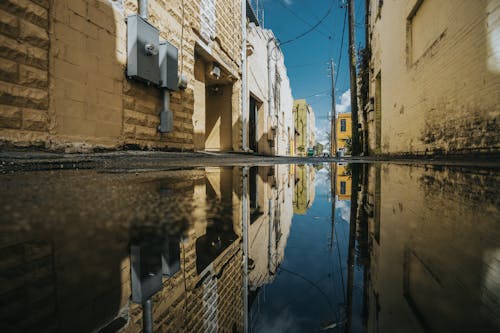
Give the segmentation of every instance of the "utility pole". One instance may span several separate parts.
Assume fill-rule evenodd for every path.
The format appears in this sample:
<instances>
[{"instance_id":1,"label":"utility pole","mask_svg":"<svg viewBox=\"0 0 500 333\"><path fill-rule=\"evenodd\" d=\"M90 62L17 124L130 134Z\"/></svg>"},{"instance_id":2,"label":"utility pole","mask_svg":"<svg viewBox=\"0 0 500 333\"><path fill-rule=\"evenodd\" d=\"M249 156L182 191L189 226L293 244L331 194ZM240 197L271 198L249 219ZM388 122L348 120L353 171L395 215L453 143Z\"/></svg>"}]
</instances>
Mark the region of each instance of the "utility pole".
<instances>
[{"instance_id":1,"label":"utility pole","mask_svg":"<svg viewBox=\"0 0 500 333\"><path fill-rule=\"evenodd\" d=\"M330 156L334 157L335 155L336 157L337 145L337 141L336 118L336 113L335 90L335 79L334 74L335 72L333 58L332 60L331 58L330 63L332 86L331 96L332 100L331 126L330 145Z\"/></svg>"},{"instance_id":2,"label":"utility pole","mask_svg":"<svg viewBox=\"0 0 500 333\"><path fill-rule=\"evenodd\" d=\"M335 236L335 222L336 200L336 190L337 168L337 163L331 163L330 166L331 189L331 200L332 204L331 213L331 225L332 223L331 230L331 236L330 251L334 250L333 249L334 240Z\"/></svg>"},{"instance_id":3,"label":"utility pole","mask_svg":"<svg viewBox=\"0 0 500 333\"><path fill-rule=\"evenodd\" d=\"M349 32L349 49L350 71L350 81L351 103L352 131L352 136L351 140L352 146L352 155L355 156L359 155L360 149L359 145L358 120L357 90L356 58L355 41L355 31L354 4L354 0L348 0L347 3L348 16Z\"/></svg>"}]
</instances>

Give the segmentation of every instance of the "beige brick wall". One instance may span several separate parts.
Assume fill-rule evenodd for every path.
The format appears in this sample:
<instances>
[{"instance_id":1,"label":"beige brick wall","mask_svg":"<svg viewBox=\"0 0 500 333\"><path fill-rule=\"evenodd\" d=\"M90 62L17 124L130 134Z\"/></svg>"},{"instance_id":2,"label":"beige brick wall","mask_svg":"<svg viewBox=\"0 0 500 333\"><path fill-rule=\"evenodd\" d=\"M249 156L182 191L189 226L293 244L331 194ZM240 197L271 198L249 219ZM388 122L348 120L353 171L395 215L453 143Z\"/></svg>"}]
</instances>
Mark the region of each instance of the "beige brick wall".
<instances>
[{"instance_id":1,"label":"beige brick wall","mask_svg":"<svg viewBox=\"0 0 500 333\"><path fill-rule=\"evenodd\" d=\"M430 0L425 0L416 12L415 19L410 20L412 11L418 8L416 0L386 2L378 12L378 1L371 1L372 58L371 63L371 96L375 98L375 77L381 72L381 154L410 154L437 153L498 152L500 148L500 131L498 122L500 94L500 70L498 48L498 21L494 19L500 11L499 1L487 0L476 1L472 0L462 1L443 0L433 5ZM371 111L368 115L370 144L371 151L376 151L376 113Z\"/></svg>"},{"instance_id":2,"label":"beige brick wall","mask_svg":"<svg viewBox=\"0 0 500 333\"><path fill-rule=\"evenodd\" d=\"M38 143L46 140L49 127L48 115L49 103L49 96L48 92L49 80L48 70L49 64L49 37L48 33L49 21L49 0L10 0L0 2L0 125L1 129L0 137L9 136L24 146L29 142Z\"/></svg>"},{"instance_id":3,"label":"beige brick wall","mask_svg":"<svg viewBox=\"0 0 500 333\"><path fill-rule=\"evenodd\" d=\"M79 150L86 147L101 147L118 148L128 145L151 148L193 149L194 75L194 55L195 45L205 44L206 49L239 79L241 53L240 6L237 0L216 0L216 39L207 41L200 38L200 22L201 0L169 1L149 0L149 21L160 30L160 38L168 40L179 49L179 67L189 80L187 90L171 93L171 109L174 115L174 132L160 135L157 130L162 101L160 89L125 78L126 60L126 16L137 13L137 0L83 0L61 1L37 0L11 0L0 3L0 141L19 145L32 145L36 143L50 149ZM236 81L233 93L233 149L238 149L241 144L240 106L239 81Z\"/></svg>"}]
</instances>

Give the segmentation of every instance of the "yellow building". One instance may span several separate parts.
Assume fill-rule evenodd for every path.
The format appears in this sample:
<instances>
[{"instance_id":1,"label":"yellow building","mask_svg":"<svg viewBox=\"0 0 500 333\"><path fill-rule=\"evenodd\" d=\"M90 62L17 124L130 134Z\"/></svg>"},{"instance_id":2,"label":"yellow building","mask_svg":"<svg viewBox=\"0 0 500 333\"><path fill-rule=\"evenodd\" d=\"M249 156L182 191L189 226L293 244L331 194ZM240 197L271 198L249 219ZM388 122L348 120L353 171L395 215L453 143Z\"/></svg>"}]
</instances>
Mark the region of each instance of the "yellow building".
<instances>
[{"instance_id":1,"label":"yellow building","mask_svg":"<svg viewBox=\"0 0 500 333\"><path fill-rule=\"evenodd\" d=\"M316 142L315 139L315 119L314 112L312 108L305 99L294 100L293 113L295 128L295 135L294 139L295 143L294 145L296 150L295 155L300 156L307 156L307 148L313 148Z\"/></svg>"},{"instance_id":2,"label":"yellow building","mask_svg":"<svg viewBox=\"0 0 500 333\"><path fill-rule=\"evenodd\" d=\"M312 205L315 199L315 188L314 184L315 176L315 168L311 165L297 165L295 169L295 186L293 200L293 210L294 214L305 215L307 211Z\"/></svg>"},{"instance_id":3,"label":"yellow building","mask_svg":"<svg viewBox=\"0 0 500 333\"><path fill-rule=\"evenodd\" d=\"M352 134L352 122L351 113L343 113L338 115L336 122L337 141L336 148L337 151L343 151L345 155L347 149L346 148L347 143L349 142Z\"/></svg>"},{"instance_id":4,"label":"yellow building","mask_svg":"<svg viewBox=\"0 0 500 333\"><path fill-rule=\"evenodd\" d=\"M351 200L352 182L352 178L350 172L346 168L347 165L338 164L337 166L336 189L336 193L338 200Z\"/></svg>"}]
</instances>

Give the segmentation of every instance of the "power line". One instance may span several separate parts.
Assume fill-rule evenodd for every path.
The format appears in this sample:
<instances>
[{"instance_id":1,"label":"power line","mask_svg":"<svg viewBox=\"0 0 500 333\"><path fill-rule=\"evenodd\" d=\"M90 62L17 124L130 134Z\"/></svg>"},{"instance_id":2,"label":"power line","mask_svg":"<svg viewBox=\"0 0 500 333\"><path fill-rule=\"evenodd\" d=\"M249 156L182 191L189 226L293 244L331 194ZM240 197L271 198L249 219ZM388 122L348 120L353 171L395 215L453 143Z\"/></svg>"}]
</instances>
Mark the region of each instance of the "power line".
<instances>
[{"instance_id":1,"label":"power line","mask_svg":"<svg viewBox=\"0 0 500 333\"><path fill-rule=\"evenodd\" d=\"M323 95L328 92L328 90L325 90L318 92L311 94L311 95L300 98L298 99L306 99L312 97L318 97Z\"/></svg>"},{"instance_id":2,"label":"power line","mask_svg":"<svg viewBox=\"0 0 500 333\"><path fill-rule=\"evenodd\" d=\"M287 65L287 69L294 68L298 68L314 66L320 65L325 63L325 61L320 62L312 63L299 64L288 66Z\"/></svg>"},{"instance_id":3,"label":"power line","mask_svg":"<svg viewBox=\"0 0 500 333\"><path fill-rule=\"evenodd\" d=\"M338 77L341 70L341 63L342 53L344 42L345 29L346 25L347 11L345 11L343 26L342 30L341 41L340 50L337 64L339 68L336 74L335 81L336 82L338 82Z\"/></svg>"},{"instance_id":4,"label":"power line","mask_svg":"<svg viewBox=\"0 0 500 333\"><path fill-rule=\"evenodd\" d=\"M310 27L314 26L300 16L286 4L283 0L279 0L279 4L302 22L309 26ZM329 39L333 38L332 37L332 36L318 29L319 34L320 33Z\"/></svg>"},{"instance_id":5,"label":"power line","mask_svg":"<svg viewBox=\"0 0 500 333\"><path fill-rule=\"evenodd\" d=\"M284 42L279 44L282 46L289 43L293 42L305 36L316 29L319 25L321 25L325 19L329 16L333 8L334 2L333 0L332 0L331 4L325 15L314 25L311 28L295 37Z\"/></svg>"}]
</instances>

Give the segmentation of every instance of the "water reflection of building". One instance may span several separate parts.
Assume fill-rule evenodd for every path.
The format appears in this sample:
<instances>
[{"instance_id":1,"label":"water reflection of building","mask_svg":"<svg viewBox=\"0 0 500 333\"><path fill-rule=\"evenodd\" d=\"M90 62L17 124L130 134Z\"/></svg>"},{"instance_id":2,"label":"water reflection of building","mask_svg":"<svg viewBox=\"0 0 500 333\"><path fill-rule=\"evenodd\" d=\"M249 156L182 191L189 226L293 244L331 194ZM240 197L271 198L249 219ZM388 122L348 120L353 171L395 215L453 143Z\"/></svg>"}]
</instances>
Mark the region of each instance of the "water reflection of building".
<instances>
[{"instance_id":1,"label":"water reflection of building","mask_svg":"<svg viewBox=\"0 0 500 333\"><path fill-rule=\"evenodd\" d=\"M207 168L204 178L198 180L195 184L192 199L192 223L186 237L180 244L180 254L181 262L180 271L169 278L164 278L161 291L153 297L154 308L153 315L156 331L211 331L243 331L243 313L242 284L243 286L241 239L242 234L241 223L241 170L236 168ZM138 332L142 329L137 318L126 332ZM134 305L133 309L138 309L139 305ZM170 198L175 201L176 194Z\"/></svg>"},{"instance_id":2,"label":"water reflection of building","mask_svg":"<svg viewBox=\"0 0 500 333\"><path fill-rule=\"evenodd\" d=\"M241 170L237 168L216 169L164 172L157 174L101 174L78 172L66 172L62 178L58 173L16 175L2 178L2 185L9 191L0 193L1 239L0 247L5 259L0 262L2 277L0 319L2 332L25 332L50 330L57 332L89 332L112 327L128 332L142 332L142 311L140 305L131 303L131 263L129 249L136 253L148 267L139 278L160 269L160 291L153 296L154 332L216 329L220 331L243 331L241 224ZM177 252L180 270L173 275L162 269L162 250ZM172 235L183 234L182 241L172 242Z\"/></svg>"},{"instance_id":3,"label":"water reflection of building","mask_svg":"<svg viewBox=\"0 0 500 333\"><path fill-rule=\"evenodd\" d=\"M314 201L315 197L315 187L314 183L315 177L315 168L311 165L295 165L295 169L294 173L295 177L295 185L293 201L293 212L296 214L305 214L306 212L311 206Z\"/></svg>"},{"instance_id":4,"label":"water reflection of building","mask_svg":"<svg viewBox=\"0 0 500 333\"><path fill-rule=\"evenodd\" d=\"M500 266L498 216L499 198L487 193L496 193L498 178L494 172L471 170L410 168L398 165L369 166L363 194L359 197L359 226L366 220L369 233L368 241L369 251L365 279L365 302L367 306L367 331L372 332L390 332L394 331L417 332L498 332L500 328Z\"/></svg>"},{"instance_id":5,"label":"water reflection of building","mask_svg":"<svg viewBox=\"0 0 500 333\"><path fill-rule=\"evenodd\" d=\"M351 173L346 164L339 163L337 166L336 180L337 184L336 189L336 195L339 200L351 200L351 192L352 182Z\"/></svg>"},{"instance_id":6,"label":"water reflection of building","mask_svg":"<svg viewBox=\"0 0 500 333\"><path fill-rule=\"evenodd\" d=\"M252 206L250 214L250 224L248 228L249 235L249 290L254 291L263 285L272 281L279 265L283 258L293 215L292 203L293 193L293 176L290 172L292 168L286 164L267 167L254 167L250 169L250 205Z\"/></svg>"}]
</instances>

